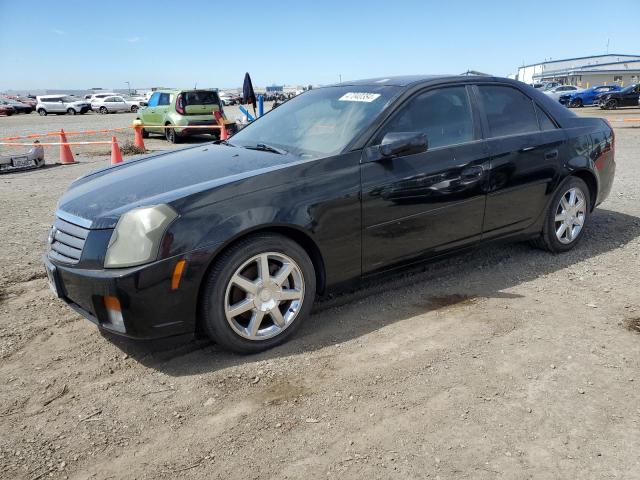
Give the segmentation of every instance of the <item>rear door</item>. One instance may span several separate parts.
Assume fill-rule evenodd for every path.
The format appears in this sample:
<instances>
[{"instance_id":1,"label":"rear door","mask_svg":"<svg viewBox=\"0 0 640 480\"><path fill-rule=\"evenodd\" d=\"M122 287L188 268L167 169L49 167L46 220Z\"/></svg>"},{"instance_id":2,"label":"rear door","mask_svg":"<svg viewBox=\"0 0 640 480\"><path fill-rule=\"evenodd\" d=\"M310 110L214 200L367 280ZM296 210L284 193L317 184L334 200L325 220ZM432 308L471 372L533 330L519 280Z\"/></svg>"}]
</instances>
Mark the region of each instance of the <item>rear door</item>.
<instances>
[{"instance_id":1,"label":"rear door","mask_svg":"<svg viewBox=\"0 0 640 480\"><path fill-rule=\"evenodd\" d=\"M370 161L366 151L363 157L362 169L363 273L368 274L398 264L406 263L476 242L480 238L485 204L484 187L488 157L485 144L481 138L479 120L474 114L468 88L462 85L425 90L418 93L408 100L374 137L372 148L380 144L385 134L392 132L423 132L427 137L429 146L426 152Z\"/></svg>"},{"instance_id":2,"label":"rear door","mask_svg":"<svg viewBox=\"0 0 640 480\"><path fill-rule=\"evenodd\" d=\"M547 196L553 188L559 173L559 162L565 148L565 135L539 105L519 89L511 85L488 84L475 87L481 108L488 149L491 156L487 199L482 238L489 238L519 231L531 225L544 210Z\"/></svg>"},{"instance_id":3,"label":"rear door","mask_svg":"<svg viewBox=\"0 0 640 480\"><path fill-rule=\"evenodd\" d=\"M114 96L116 97L112 97L114 111L125 111L129 110L127 105L122 97Z\"/></svg>"},{"instance_id":4,"label":"rear door","mask_svg":"<svg viewBox=\"0 0 640 480\"><path fill-rule=\"evenodd\" d=\"M47 112L60 113L66 111L63 101L62 97L56 97L54 98L49 98L45 100L45 107Z\"/></svg>"}]
</instances>

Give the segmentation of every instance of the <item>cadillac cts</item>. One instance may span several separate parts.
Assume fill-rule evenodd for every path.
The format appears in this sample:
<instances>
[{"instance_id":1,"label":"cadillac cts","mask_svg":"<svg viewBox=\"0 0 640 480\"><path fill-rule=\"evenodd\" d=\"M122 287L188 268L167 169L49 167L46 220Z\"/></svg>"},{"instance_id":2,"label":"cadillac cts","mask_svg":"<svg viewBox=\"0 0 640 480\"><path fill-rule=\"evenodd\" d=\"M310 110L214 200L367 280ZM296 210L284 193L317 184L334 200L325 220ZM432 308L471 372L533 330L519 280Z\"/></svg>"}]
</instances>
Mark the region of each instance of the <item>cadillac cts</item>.
<instances>
[{"instance_id":1,"label":"cadillac cts","mask_svg":"<svg viewBox=\"0 0 640 480\"><path fill-rule=\"evenodd\" d=\"M309 314L316 296L410 264L498 239L531 240L534 245L558 254L573 248L581 240L593 209L609 195L614 175L614 133L605 120L579 117L528 85L506 79L486 77L426 76L374 79L315 89L296 97L246 127L226 142L212 143L149 156L97 171L75 181L60 200L44 261L52 289L64 301L102 329L141 339L202 331L226 349L247 353L269 348L289 338Z\"/></svg>"}]
</instances>

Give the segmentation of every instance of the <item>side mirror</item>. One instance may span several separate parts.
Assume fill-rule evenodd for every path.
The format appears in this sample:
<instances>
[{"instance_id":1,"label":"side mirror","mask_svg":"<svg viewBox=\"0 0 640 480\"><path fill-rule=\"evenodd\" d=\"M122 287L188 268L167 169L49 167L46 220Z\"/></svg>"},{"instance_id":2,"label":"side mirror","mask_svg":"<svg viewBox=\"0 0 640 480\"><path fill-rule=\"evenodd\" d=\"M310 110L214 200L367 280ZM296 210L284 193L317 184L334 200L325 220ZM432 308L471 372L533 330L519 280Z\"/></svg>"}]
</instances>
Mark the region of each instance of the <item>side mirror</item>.
<instances>
[{"instance_id":1,"label":"side mirror","mask_svg":"<svg viewBox=\"0 0 640 480\"><path fill-rule=\"evenodd\" d=\"M149 105L148 104L146 101L141 101L140 103L140 107L141 106L145 107Z\"/></svg>"},{"instance_id":2,"label":"side mirror","mask_svg":"<svg viewBox=\"0 0 640 480\"><path fill-rule=\"evenodd\" d=\"M424 133L412 132L390 132L385 135L379 147L380 155L384 158L389 158L401 155L410 155L427 151L428 145L427 137Z\"/></svg>"}]
</instances>

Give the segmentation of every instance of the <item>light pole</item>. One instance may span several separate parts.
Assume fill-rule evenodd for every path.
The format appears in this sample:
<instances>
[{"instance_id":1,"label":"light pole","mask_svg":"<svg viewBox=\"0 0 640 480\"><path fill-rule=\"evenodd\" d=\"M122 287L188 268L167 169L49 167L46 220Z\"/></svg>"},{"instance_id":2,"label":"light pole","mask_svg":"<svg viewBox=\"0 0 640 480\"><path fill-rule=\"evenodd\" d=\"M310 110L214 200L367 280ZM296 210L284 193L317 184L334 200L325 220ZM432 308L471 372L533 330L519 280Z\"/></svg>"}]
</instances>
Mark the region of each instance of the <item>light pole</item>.
<instances>
[{"instance_id":1,"label":"light pole","mask_svg":"<svg viewBox=\"0 0 640 480\"><path fill-rule=\"evenodd\" d=\"M339 74L339 83L342 83L341 76L341 74Z\"/></svg>"},{"instance_id":2,"label":"light pole","mask_svg":"<svg viewBox=\"0 0 640 480\"><path fill-rule=\"evenodd\" d=\"M131 93L130 82L128 81L124 82L128 85L128 94L131 95Z\"/></svg>"}]
</instances>

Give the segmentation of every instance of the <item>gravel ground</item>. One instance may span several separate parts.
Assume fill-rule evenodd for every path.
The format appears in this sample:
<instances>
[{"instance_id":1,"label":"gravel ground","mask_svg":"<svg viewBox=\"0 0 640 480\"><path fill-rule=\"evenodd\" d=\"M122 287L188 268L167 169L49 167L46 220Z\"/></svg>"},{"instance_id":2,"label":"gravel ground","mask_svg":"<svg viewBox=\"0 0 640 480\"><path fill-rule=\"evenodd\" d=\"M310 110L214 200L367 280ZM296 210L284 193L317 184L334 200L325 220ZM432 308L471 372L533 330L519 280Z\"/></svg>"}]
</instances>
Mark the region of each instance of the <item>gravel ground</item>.
<instances>
[{"instance_id":1,"label":"gravel ground","mask_svg":"<svg viewBox=\"0 0 640 480\"><path fill-rule=\"evenodd\" d=\"M291 343L262 354L245 357L220 352L211 342L176 340L137 343L100 335L97 329L50 295L39 259L57 200L72 179L109 162L105 156L82 156L79 164L0 176L0 212L3 246L0 252L0 385L0 477L9 479L70 478L169 478L280 479L317 478L620 479L640 479L640 193L640 172L637 166L640 130L616 121L617 176L610 198L596 210L581 245L570 253L555 256L518 244L485 247L321 303ZM86 127L93 122L118 126L130 123L131 115L0 118L0 134ZM605 114L613 118L640 117L638 109ZM148 143L156 148L167 148L160 140ZM586 108L581 115L604 114Z\"/></svg>"}]
</instances>

